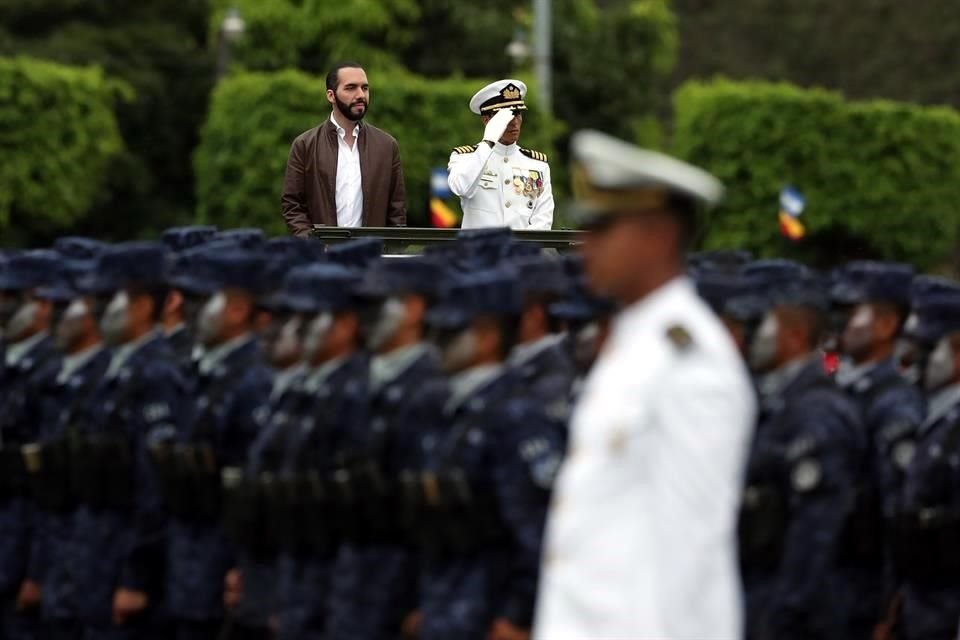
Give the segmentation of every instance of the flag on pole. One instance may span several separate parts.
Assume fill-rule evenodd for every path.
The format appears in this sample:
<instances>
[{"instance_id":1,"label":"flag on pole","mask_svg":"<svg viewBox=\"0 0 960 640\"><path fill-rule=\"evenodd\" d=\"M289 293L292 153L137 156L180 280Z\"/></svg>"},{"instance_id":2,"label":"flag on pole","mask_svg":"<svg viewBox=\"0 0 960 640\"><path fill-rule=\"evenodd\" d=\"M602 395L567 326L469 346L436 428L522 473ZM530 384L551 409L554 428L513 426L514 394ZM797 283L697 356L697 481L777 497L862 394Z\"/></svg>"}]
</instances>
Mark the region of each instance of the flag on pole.
<instances>
[{"instance_id":1,"label":"flag on pole","mask_svg":"<svg viewBox=\"0 0 960 640\"><path fill-rule=\"evenodd\" d=\"M448 182L448 171L443 168L436 168L431 171L429 210L432 227L451 228L457 226L460 217L444 202L444 198L452 197Z\"/></svg>"},{"instance_id":2,"label":"flag on pole","mask_svg":"<svg viewBox=\"0 0 960 640\"><path fill-rule=\"evenodd\" d=\"M779 200L780 201L779 222L781 234L792 241L798 241L805 236L806 230L800 218L805 208L805 198L797 189L787 186L782 189Z\"/></svg>"}]
</instances>

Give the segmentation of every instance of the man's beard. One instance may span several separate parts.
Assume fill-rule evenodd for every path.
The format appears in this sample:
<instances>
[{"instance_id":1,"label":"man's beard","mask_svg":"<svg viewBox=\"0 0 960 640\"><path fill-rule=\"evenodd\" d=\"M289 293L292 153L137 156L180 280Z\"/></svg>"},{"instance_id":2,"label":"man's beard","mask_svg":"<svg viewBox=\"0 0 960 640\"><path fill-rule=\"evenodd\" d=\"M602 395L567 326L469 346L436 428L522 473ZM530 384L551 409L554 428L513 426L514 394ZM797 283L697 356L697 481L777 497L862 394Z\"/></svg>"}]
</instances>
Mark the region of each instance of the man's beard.
<instances>
[{"instance_id":1,"label":"man's beard","mask_svg":"<svg viewBox=\"0 0 960 640\"><path fill-rule=\"evenodd\" d=\"M338 110L351 121L358 122L363 119L368 109L368 103L365 101L359 101L364 105L364 109L359 114L352 111L352 106L359 103L355 101L353 104L348 105L337 97L335 98Z\"/></svg>"}]
</instances>

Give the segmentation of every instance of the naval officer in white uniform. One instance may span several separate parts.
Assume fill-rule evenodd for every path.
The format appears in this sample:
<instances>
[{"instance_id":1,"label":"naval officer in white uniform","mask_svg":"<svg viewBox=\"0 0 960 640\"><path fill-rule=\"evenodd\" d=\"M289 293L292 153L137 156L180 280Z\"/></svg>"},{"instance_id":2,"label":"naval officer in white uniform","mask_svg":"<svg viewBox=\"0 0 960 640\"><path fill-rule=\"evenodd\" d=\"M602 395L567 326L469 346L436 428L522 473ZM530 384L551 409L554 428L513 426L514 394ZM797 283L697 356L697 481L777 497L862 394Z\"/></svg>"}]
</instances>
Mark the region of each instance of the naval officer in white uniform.
<instances>
[{"instance_id":1,"label":"naval officer in white uniform","mask_svg":"<svg viewBox=\"0 0 960 640\"><path fill-rule=\"evenodd\" d=\"M508 227L518 230L551 230L553 221L554 207L549 166L545 154L518 146L525 105L526 85L519 80L505 79L487 85L475 94L469 104L470 110L479 116L485 127L482 141L478 144L456 147L450 156L448 181L451 191L460 197L463 214L461 228Z\"/></svg>"},{"instance_id":2,"label":"naval officer in white uniform","mask_svg":"<svg viewBox=\"0 0 960 640\"><path fill-rule=\"evenodd\" d=\"M571 423L570 446L558 478L548 520L534 633L535 640L739 640L742 636L742 602L736 552L736 523L746 458L755 414L755 402L748 375L730 337L684 275L683 252L695 228L698 211L719 201L723 186L706 172L661 154L651 153L597 132L580 132L572 140L574 190L585 213L584 263L592 289L621 303L608 341L587 380Z\"/></svg>"}]
</instances>

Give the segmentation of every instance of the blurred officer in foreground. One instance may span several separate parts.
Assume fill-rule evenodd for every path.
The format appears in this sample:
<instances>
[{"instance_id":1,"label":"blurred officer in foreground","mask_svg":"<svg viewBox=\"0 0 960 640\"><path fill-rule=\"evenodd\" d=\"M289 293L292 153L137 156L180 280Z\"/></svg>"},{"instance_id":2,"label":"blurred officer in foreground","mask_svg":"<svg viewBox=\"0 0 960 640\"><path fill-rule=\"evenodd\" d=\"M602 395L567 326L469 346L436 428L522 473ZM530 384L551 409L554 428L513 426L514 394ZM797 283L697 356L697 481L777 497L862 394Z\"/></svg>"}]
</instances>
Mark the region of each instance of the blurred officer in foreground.
<instances>
[{"instance_id":1,"label":"blurred officer in foreground","mask_svg":"<svg viewBox=\"0 0 960 640\"><path fill-rule=\"evenodd\" d=\"M907 471L896 538L897 571L903 582L902 629L907 640L929 640L955 637L960 613L960 554L957 542L960 537L960 396L960 297L955 293L923 295L916 302L917 325L914 330L922 339L935 345L926 365L924 384L929 396L927 415L919 430L915 456Z\"/></svg>"},{"instance_id":2,"label":"blurred officer in foreground","mask_svg":"<svg viewBox=\"0 0 960 640\"><path fill-rule=\"evenodd\" d=\"M585 265L591 288L623 305L602 354L591 371L572 420L569 451L559 476L550 515L534 637L549 640L597 637L644 638L740 638L741 604L733 541L738 501L754 413L753 394L746 371L726 331L683 275L683 252L693 234L697 209L717 203L723 190L715 178L696 168L594 132L579 132L572 140L575 182L586 214Z\"/></svg>"},{"instance_id":3,"label":"blurred officer in foreground","mask_svg":"<svg viewBox=\"0 0 960 640\"><path fill-rule=\"evenodd\" d=\"M327 637L331 640L357 638L392 640L398 637L404 618L417 608L417 559L402 536L398 510L400 495L397 483L401 470L415 469L418 461L418 438L425 429L439 426L447 390L434 349L424 341L424 317L441 286L437 263L420 257L380 261L370 268L355 293L360 299L366 349L371 353L369 384L369 414L367 422L354 425L349 433L347 477L359 499L332 571L330 589L331 618Z\"/></svg>"},{"instance_id":4,"label":"blurred officer in foreground","mask_svg":"<svg viewBox=\"0 0 960 640\"><path fill-rule=\"evenodd\" d=\"M525 400L516 375L504 362L513 345L522 299L515 271L503 268L458 275L437 305L426 316L433 340L440 349L442 366L450 375L450 396L444 407L444 420L434 428L425 429L420 438L423 460L420 475L408 475L407 501L411 531L421 543L420 639L483 638L502 640L526 637L532 621L542 531L549 494L563 452L558 428L547 419L539 405Z\"/></svg>"},{"instance_id":5,"label":"blurred officer in foreground","mask_svg":"<svg viewBox=\"0 0 960 640\"><path fill-rule=\"evenodd\" d=\"M857 607L849 631L852 637L869 637L887 598L892 594L893 578L889 564L884 562L884 547L889 538L884 531L884 515L890 518L896 511L905 472L913 457L916 432L925 415L925 402L921 391L903 378L893 360L894 348L909 311L912 268L906 265L871 262L852 262L838 272L831 290L833 306L847 316L838 341L842 358L835 376L836 383L854 399L859 406L870 452L862 485L858 489L854 510L840 538L840 561L860 572Z\"/></svg>"},{"instance_id":6,"label":"blurred officer in foreground","mask_svg":"<svg viewBox=\"0 0 960 640\"><path fill-rule=\"evenodd\" d=\"M90 274L81 283L81 291L94 298L103 339L113 350L108 369L82 414L76 417L78 450L74 477L80 505L73 515L73 574L76 585L77 611L84 628L83 638L168 638L158 623L166 524L148 454L152 443L171 437L181 425L186 404L184 381L160 326L167 293L165 247L157 243L134 243L117 244L103 252Z\"/></svg>"},{"instance_id":7,"label":"blurred officer in foreground","mask_svg":"<svg viewBox=\"0 0 960 640\"><path fill-rule=\"evenodd\" d=\"M3 599L0 615L0 636L13 639L31 639L39 630L42 531L39 527L35 505L27 499L27 478L20 447L38 438L42 420L42 405L38 400L42 391L56 375L61 362L50 333L55 304L49 297L37 295L43 286L57 283L60 257L55 252L42 250L26 252L13 256L0 272L0 325L6 345L3 375L0 387L0 593Z\"/></svg>"},{"instance_id":8,"label":"blurred officer in foreground","mask_svg":"<svg viewBox=\"0 0 960 640\"><path fill-rule=\"evenodd\" d=\"M303 350L307 372L297 391L301 400L289 419L293 428L283 460L283 482L292 488L285 493L293 502L284 507L281 523L285 561L281 567L282 588L278 637L285 639L322 638L327 628L336 626L335 616L352 603L331 603L330 584L332 567L339 547L359 507L360 496L356 494L344 458L353 432L365 430L367 422L369 361L362 349L361 323L354 291L361 273L338 264L317 264L296 269L287 277L288 304L304 317L305 331ZM363 625L363 620L343 620L340 624ZM356 249L348 248L339 255L345 258Z\"/></svg>"},{"instance_id":9,"label":"blurred officer in foreground","mask_svg":"<svg viewBox=\"0 0 960 640\"><path fill-rule=\"evenodd\" d=\"M195 290L206 290L208 296L196 319L195 335L205 351L197 366L194 413L189 427L179 433L176 446L164 445L155 452L166 502L171 514L166 583L170 614L175 621L177 639L207 638L216 633L223 621L223 585L227 572L237 560L221 528L221 468L242 465L258 428L253 414L269 394L271 379L252 327L256 300L265 259L257 252L236 249L210 252L201 259L205 267L200 270ZM260 637L256 630L238 627L240 637Z\"/></svg>"},{"instance_id":10,"label":"blurred officer in foreground","mask_svg":"<svg viewBox=\"0 0 960 640\"><path fill-rule=\"evenodd\" d=\"M508 227L513 229L548 230L552 228L554 209L550 171L546 155L517 146L523 121L523 113L527 108L524 102L527 86L519 80L505 79L487 85L475 94L469 104L470 110L480 117L485 129L480 144L456 147L450 156L448 181L451 191L460 197L463 211L462 228Z\"/></svg>"},{"instance_id":11,"label":"blurred officer in foreground","mask_svg":"<svg viewBox=\"0 0 960 640\"><path fill-rule=\"evenodd\" d=\"M748 638L761 639L851 638L850 616L857 596L851 577L838 560L838 539L849 516L854 488L861 484L867 445L858 407L827 376L819 352L828 306L827 291L814 275L805 275L799 280L781 286L771 294L773 301L751 344L750 365L757 374L760 397L759 423L751 454L740 525L741 561L747 593Z\"/></svg>"},{"instance_id":12,"label":"blurred officer in foreground","mask_svg":"<svg viewBox=\"0 0 960 640\"><path fill-rule=\"evenodd\" d=\"M44 530L42 539L35 535L34 544L43 544L43 563L39 581L43 612L51 638L78 639L82 632L77 596L77 583L72 567L75 561L72 523L77 497L71 472L74 468L79 421L88 407L97 386L104 376L112 356L102 343L92 298L79 294L74 287L78 277L95 266L97 256L107 246L82 238L66 238L56 241L64 268L56 285L39 289L38 295L67 305L54 330L54 340L63 357L61 366L54 379L42 391L43 417L39 442L24 447L24 459L30 474L31 494L41 516Z\"/></svg>"}]
</instances>

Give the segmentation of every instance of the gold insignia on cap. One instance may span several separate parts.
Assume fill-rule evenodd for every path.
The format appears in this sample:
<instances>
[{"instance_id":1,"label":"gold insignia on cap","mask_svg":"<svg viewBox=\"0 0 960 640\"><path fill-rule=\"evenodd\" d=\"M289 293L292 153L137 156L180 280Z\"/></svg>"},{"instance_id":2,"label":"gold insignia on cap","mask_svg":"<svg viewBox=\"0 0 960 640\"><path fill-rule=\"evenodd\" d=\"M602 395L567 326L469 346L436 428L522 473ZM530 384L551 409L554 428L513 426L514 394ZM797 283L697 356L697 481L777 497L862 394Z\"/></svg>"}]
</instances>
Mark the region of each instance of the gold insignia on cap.
<instances>
[{"instance_id":1,"label":"gold insignia on cap","mask_svg":"<svg viewBox=\"0 0 960 640\"><path fill-rule=\"evenodd\" d=\"M689 332L682 325L674 325L669 327L666 333L669 340L679 349L683 350L689 348L693 341Z\"/></svg>"},{"instance_id":2,"label":"gold insignia on cap","mask_svg":"<svg viewBox=\"0 0 960 640\"><path fill-rule=\"evenodd\" d=\"M509 84L502 90L501 95L504 100L519 100L521 96L520 90L514 84Z\"/></svg>"},{"instance_id":3,"label":"gold insignia on cap","mask_svg":"<svg viewBox=\"0 0 960 640\"><path fill-rule=\"evenodd\" d=\"M657 186L645 187L641 186L622 189L600 189L590 179L588 173L582 164L576 163L572 166L571 181L573 193L580 204L598 213L630 212L637 213L663 211L669 207L669 192L666 188Z\"/></svg>"}]
</instances>

